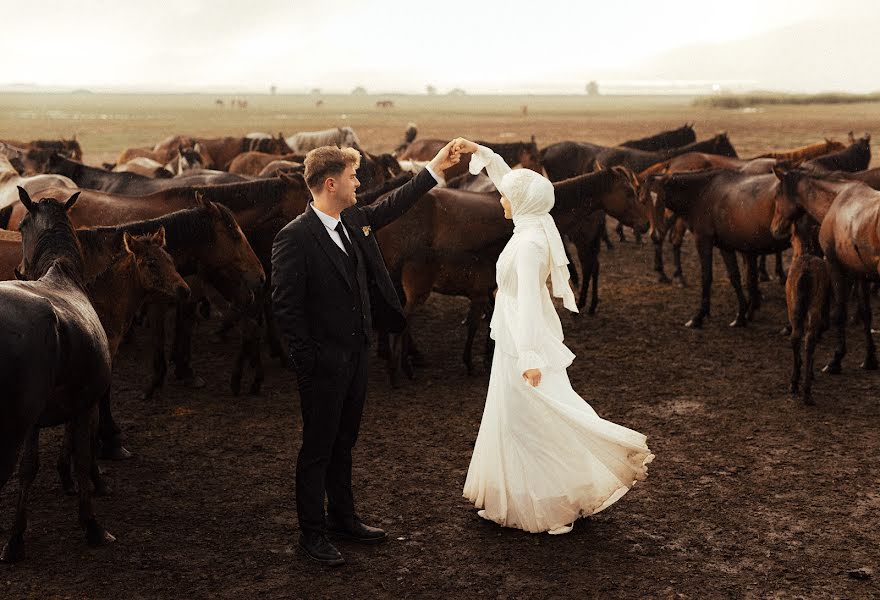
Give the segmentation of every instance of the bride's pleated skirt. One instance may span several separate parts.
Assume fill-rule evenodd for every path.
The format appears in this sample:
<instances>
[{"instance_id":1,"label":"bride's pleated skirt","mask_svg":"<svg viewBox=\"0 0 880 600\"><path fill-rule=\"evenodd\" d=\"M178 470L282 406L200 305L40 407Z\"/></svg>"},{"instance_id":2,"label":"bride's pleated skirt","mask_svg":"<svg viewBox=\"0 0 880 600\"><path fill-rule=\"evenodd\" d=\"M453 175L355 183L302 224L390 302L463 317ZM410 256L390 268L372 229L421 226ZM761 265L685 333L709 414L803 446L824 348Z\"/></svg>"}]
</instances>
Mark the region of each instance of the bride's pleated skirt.
<instances>
[{"instance_id":1,"label":"bride's pleated skirt","mask_svg":"<svg viewBox=\"0 0 880 600\"><path fill-rule=\"evenodd\" d=\"M648 465L655 457L647 447L645 435L603 419L572 389L565 369L542 369L542 381L538 387L532 388L517 370L516 358L499 350L496 345L485 408L464 488L463 495L478 508L484 508L488 518L502 525L532 532L543 532L569 524L579 517L597 513L620 499L637 481L645 479Z\"/></svg>"}]
</instances>

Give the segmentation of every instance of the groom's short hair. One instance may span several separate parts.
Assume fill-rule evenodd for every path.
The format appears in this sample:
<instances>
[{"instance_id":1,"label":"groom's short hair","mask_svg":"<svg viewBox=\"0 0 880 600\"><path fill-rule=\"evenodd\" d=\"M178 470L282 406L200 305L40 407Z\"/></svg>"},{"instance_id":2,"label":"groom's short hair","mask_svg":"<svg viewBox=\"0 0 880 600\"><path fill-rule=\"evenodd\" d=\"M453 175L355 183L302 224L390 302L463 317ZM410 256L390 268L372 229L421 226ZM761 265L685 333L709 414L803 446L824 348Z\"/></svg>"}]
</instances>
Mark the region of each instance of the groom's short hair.
<instances>
[{"instance_id":1,"label":"groom's short hair","mask_svg":"<svg viewBox=\"0 0 880 600\"><path fill-rule=\"evenodd\" d=\"M324 146L310 150L304 160L304 176L309 189L320 189L327 177L340 175L348 165L353 165L356 170L360 164L360 154L355 148L347 148L341 149L335 146Z\"/></svg>"}]
</instances>

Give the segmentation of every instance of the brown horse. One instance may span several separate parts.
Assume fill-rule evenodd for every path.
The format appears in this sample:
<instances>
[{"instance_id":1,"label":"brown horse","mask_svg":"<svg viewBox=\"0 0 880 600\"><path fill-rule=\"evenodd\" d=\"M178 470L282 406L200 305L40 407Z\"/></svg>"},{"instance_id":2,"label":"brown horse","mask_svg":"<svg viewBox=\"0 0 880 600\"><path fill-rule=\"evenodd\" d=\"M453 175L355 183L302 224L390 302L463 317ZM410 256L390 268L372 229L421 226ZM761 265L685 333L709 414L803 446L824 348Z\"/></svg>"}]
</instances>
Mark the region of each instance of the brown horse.
<instances>
[{"instance_id":1,"label":"brown horse","mask_svg":"<svg viewBox=\"0 0 880 600\"><path fill-rule=\"evenodd\" d=\"M256 151L278 155L289 154L293 151L287 144L284 137L279 133L278 138L256 138L238 137L206 138L190 138L182 136L173 136L157 144L153 151L167 156L170 148L176 148L180 145L186 146L191 139L191 145L199 144L206 168L213 169L228 170L229 163L240 154L251 151Z\"/></svg>"},{"instance_id":2,"label":"brown horse","mask_svg":"<svg viewBox=\"0 0 880 600\"><path fill-rule=\"evenodd\" d=\"M274 161L280 160L291 161L301 156L293 153L280 155L276 154L263 152L249 151L238 155L230 162L228 170L231 173L254 176L258 176L263 169L269 164Z\"/></svg>"},{"instance_id":3,"label":"brown horse","mask_svg":"<svg viewBox=\"0 0 880 600\"><path fill-rule=\"evenodd\" d=\"M0 375L6 385L0 401L0 490L5 485L15 468L20 448L25 445L19 467L20 488L15 520L10 537L0 553L0 561L13 562L23 558L29 492L39 467L39 428L72 422L73 447L76 454L76 475L79 486L79 523L85 530L88 543L93 546L109 543L116 539L96 521L89 484L90 474L96 466L93 453L93 433L98 404L110 392L111 366L107 336L84 290L82 253L67 212L78 199L75 193L63 203L50 198L33 203L25 190L20 189L21 199L29 214L21 223L24 275L32 281L0 282L0 346L6 354L0 364Z\"/></svg>"},{"instance_id":4,"label":"brown horse","mask_svg":"<svg viewBox=\"0 0 880 600\"><path fill-rule=\"evenodd\" d=\"M810 244L811 231L801 229L799 220L791 225L791 241L794 255L786 283L786 298L793 358L792 371L790 381L790 392L796 395L799 391L802 366L801 345L803 349L806 372L803 387L803 403L813 405L812 392L815 347L828 327L831 298L831 280L827 262L823 258L809 254L806 249Z\"/></svg>"},{"instance_id":5,"label":"brown horse","mask_svg":"<svg viewBox=\"0 0 880 600\"><path fill-rule=\"evenodd\" d=\"M68 140L64 139L58 140L34 140L27 142L12 140L0 140L0 143L6 144L27 150L33 149L43 151L56 152L78 161L82 161L82 149L79 142L74 138Z\"/></svg>"},{"instance_id":6,"label":"brown horse","mask_svg":"<svg viewBox=\"0 0 880 600\"><path fill-rule=\"evenodd\" d=\"M823 142L819 142L807 145L794 149L782 151L773 151L759 155L753 158L771 158L777 160L783 160L787 162L796 163L812 159L845 149L844 144L826 138Z\"/></svg>"},{"instance_id":7,"label":"brown horse","mask_svg":"<svg viewBox=\"0 0 880 600\"><path fill-rule=\"evenodd\" d=\"M466 350L472 346L478 323L477 317L494 287L486 288L485 282L494 282L494 266L500 252L513 230L512 223L502 218L499 193L485 194L436 187L419 201L409 212L377 233L379 244L392 277L399 281L405 299L404 310L407 317L435 290L441 293L462 294L464 289L472 303L477 303L468 320L469 328ZM649 223L643 207L639 204L631 178L615 169L604 172L589 174L554 184L556 201L552 213L561 232L573 231L594 211L603 210L637 229L648 230ZM395 344L395 350L389 365L393 383L397 383L397 373L402 361L414 346L408 331ZM470 373L473 369L469 352L462 357Z\"/></svg>"},{"instance_id":8,"label":"brown horse","mask_svg":"<svg viewBox=\"0 0 880 600\"><path fill-rule=\"evenodd\" d=\"M677 216L683 217L692 229L700 261L702 290L700 307L693 317L686 323L686 327L699 328L710 313L713 247L718 247L722 254L731 284L736 294L739 306L737 316L730 326L745 326L759 306L760 298L757 282L757 255L783 251L789 244L788 240L779 240L772 235L770 228L779 182L773 174L753 175L722 169L709 170L648 177L645 184L648 190L655 193L658 206L668 208ZM736 252L744 253L747 262L748 302L743 292Z\"/></svg>"},{"instance_id":9,"label":"brown horse","mask_svg":"<svg viewBox=\"0 0 880 600\"><path fill-rule=\"evenodd\" d=\"M288 160L273 160L260 171L257 176L263 178L278 177L282 172L289 175L295 173L304 173L304 166L302 163Z\"/></svg>"},{"instance_id":10,"label":"brown horse","mask_svg":"<svg viewBox=\"0 0 880 600\"><path fill-rule=\"evenodd\" d=\"M147 299L162 300L187 299L191 291L177 271L172 259L165 251L165 232L163 227L151 235L133 237L127 231L115 238L104 252L116 254L111 262L86 285L88 295L106 333L108 339L111 361L115 360L120 345L141 306ZM105 443L104 452L112 437L119 437L120 431L113 420L110 405L109 392L102 400L99 406L99 439ZM63 488L68 495L75 493L70 466L72 431L69 427L58 463L58 468ZM98 470L94 469L92 475L96 493L105 494L109 491ZM120 445L116 448L125 455L129 455Z\"/></svg>"},{"instance_id":11,"label":"brown horse","mask_svg":"<svg viewBox=\"0 0 880 600\"><path fill-rule=\"evenodd\" d=\"M845 334L847 303L852 282L860 284L860 299L866 346L866 357L861 367L870 371L878 368L875 346L872 335L869 282L877 280L880 275L880 193L860 182L852 182L832 174L814 174L805 169L779 170L775 172L780 182L781 191L778 195L771 227L775 236L784 237L792 224L804 211L821 224L819 232L819 244L825 255L830 270L834 301L833 323L837 333L837 347L833 357L823 371L833 374L841 373L841 362L846 353Z\"/></svg>"},{"instance_id":12,"label":"brown horse","mask_svg":"<svg viewBox=\"0 0 880 600\"><path fill-rule=\"evenodd\" d=\"M664 150L681 147L692 143L696 141L696 135L692 124L687 123L678 129L664 131L641 139L626 141L617 145L645 151L655 151Z\"/></svg>"},{"instance_id":13,"label":"brown horse","mask_svg":"<svg viewBox=\"0 0 880 600\"><path fill-rule=\"evenodd\" d=\"M507 164L512 167L518 164L540 173L543 171L539 152L533 135L529 142L500 143L496 142L479 141L475 143L489 148L504 159ZM413 160L424 161L431 160L441 148L446 145L447 140L425 138L412 141L405 150L397 156L397 160ZM451 179L467 173L471 154L463 154L458 164L445 171L444 175L446 179Z\"/></svg>"}]
</instances>

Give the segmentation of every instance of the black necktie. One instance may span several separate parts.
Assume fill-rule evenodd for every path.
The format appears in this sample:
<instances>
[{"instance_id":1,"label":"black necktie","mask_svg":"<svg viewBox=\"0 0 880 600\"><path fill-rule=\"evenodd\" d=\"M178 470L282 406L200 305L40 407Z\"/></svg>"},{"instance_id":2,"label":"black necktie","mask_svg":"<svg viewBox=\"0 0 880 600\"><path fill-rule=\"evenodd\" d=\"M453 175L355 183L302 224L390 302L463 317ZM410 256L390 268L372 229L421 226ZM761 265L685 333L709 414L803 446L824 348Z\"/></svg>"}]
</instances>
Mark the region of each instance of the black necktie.
<instances>
[{"instance_id":1,"label":"black necktie","mask_svg":"<svg viewBox=\"0 0 880 600\"><path fill-rule=\"evenodd\" d=\"M343 224L340 220L334 230L339 234L345 251L351 260L353 264L357 265L357 258L351 243L348 238Z\"/></svg>"}]
</instances>

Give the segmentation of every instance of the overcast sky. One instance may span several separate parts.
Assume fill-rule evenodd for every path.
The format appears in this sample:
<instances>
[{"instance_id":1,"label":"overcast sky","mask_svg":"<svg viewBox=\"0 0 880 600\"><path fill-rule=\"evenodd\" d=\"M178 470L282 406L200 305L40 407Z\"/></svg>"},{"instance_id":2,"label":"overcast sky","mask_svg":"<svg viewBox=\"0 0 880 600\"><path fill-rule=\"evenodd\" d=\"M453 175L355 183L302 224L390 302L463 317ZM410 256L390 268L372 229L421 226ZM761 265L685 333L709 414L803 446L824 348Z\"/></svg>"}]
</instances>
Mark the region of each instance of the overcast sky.
<instances>
[{"instance_id":1,"label":"overcast sky","mask_svg":"<svg viewBox=\"0 0 880 600\"><path fill-rule=\"evenodd\" d=\"M651 60L664 51L695 44L743 39L804 21L830 19L845 11L876 10L873 0L738 0L725 4L702 0L572 0L479 0L435 2L428 0L181 0L174 2L0 0L5 16L3 40L7 59L0 74L0 84L33 84L50 87L82 87L94 89L240 90L265 91L274 83L280 92L304 92L314 87L346 93L358 84L373 92L421 92L429 82L442 91L459 86L471 92L532 91L583 91L584 81L613 75Z\"/></svg>"}]
</instances>

